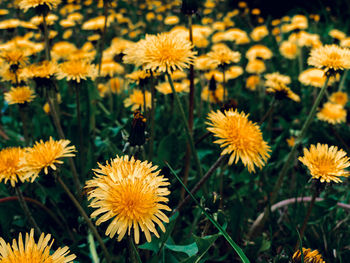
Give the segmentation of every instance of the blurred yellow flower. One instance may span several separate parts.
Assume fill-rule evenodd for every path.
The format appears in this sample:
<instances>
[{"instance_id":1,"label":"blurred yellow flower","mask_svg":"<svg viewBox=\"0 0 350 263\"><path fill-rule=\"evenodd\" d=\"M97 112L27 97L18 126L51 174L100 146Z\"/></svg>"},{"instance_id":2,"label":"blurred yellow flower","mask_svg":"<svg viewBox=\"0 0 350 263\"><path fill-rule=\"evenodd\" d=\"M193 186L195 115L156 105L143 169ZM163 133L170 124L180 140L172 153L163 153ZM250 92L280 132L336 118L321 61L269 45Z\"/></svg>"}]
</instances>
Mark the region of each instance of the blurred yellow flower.
<instances>
[{"instance_id":1,"label":"blurred yellow flower","mask_svg":"<svg viewBox=\"0 0 350 263\"><path fill-rule=\"evenodd\" d=\"M310 68L300 73L298 79L303 85L307 86L311 86L320 88L323 87L324 84L326 80L326 77L323 70L315 68ZM331 78L328 84L329 85L333 83L333 78Z\"/></svg>"},{"instance_id":2,"label":"blurred yellow flower","mask_svg":"<svg viewBox=\"0 0 350 263\"><path fill-rule=\"evenodd\" d=\"M347 113L345 109L344 109L342 105L331 103L333 102L328 102L323 105L323 106L321 110L317 113L317 118L322 121L325 121L329 123L334 125L336 124L345 123L346 121L346 117Z\"/></svg>"},{"instance_id":3,"label":"blurred yellow flower","mask_svg":"<svg viewBox=\"0 0 350 263\"><path fill-rule=\"evenodd\" d=\"M144 101L146 105L146 108L151 108L151 94L149 91L145 91L145 95L141 90L135 89L134 89L132 93L129 96L129 97L124 100L124 105L125 107L129 107L132 106L131 109L133 111L138 110L136 109L142 108L143 110L144 105Z\"/></svg>"},{"instance_id":4,"label":"blurred yellow flower","mask_svg":"<svg viewBox=\"0 0 350 263\"><path fill-rule=\"evenodd\" d=\"M302 248L304 260L305 263L327 263L323 260L322 255L317 251L319 250L314 250L312 251L309 247L308 249ZM292 259L292 263L301 263L301 254L299 248L293 255Z\"/></svg>"},{"instance_id":5,"label":"blurred yellow flower","mask_svg":"<svg viewBox=\"0 0 350 263\"><path fill-rule=\"evenodd\" d=\"M70 60L59 64L57 75L57 79L64 79L64 78L68 81L75 81L80 84L81 80L85 80L88 78L94 79L97 75L97 70L94 64L92 64L88 61L84 60Z\"/></svg>"},{"instance_id":6,"label":"blurred yellow flower","mask_svg":"<svg viewBox=\"0 0 350 263\"><path fill-rule=\"evenodd\" d=\"M25 13L28 9L33 8L44 6L48 7L50 9L56 8L61 2L61 0L20 0L20 2L18 4L20 8L25 10Z\"/></svg>"},{"instance_id":7,"label":"blurred yellow flower","mask_svg":"<svg viewBox=\"0 0 350 263\"><path fill-rule=\"evenodd\" d=\"M326 74L330 73L330 75L338 71L350 68L350 51L348 48L344 48L333 44L334 45L328 45L322 46L318 48L312 49L312 50L308 59L308 64L317 68L325 70Z\"/></svg>"},{"instance_id":8,"label":"blurred yellow flower","mask_svg":"<svg viewBox=\"0 0 350 263\"><path fill-rule=\"evenodd\" d=\"M30 102L36 97L33 90L28 87L29 86L25 86L21 87L12 87L10 91L4 93L5 101L9 104L21 104Z\"/></svg>"},{"instance_id":9,"label":"blurred yellow flower","mask_svg":"<svg viewBox=\"0 0 350 263\"><path fill-rule=\"evenodd\" d=\"M283 41L280 46L279 49L280 52L283 57L290 59L295 59L298 54L299 50L297 45L293 42L289 41Z\"/></svg>"},{"instance_id":10,"label":"blurred yellow flower","mask_svg":"<svg viewBox=\"0 0 350 263\"><path fill-rule=\"evenodd\" d=\"M332 93L329 99L329 101L335 104L338 104L344 106L346 105L348 101L348 97L347 93L339 91L337 92Z\"/></svg>"},{"instance_id":11,"label":"blurred yellow flower","mask_svg":"<svg viewBox=\"0 0 350 263\"><path fill-rule=\"evenodd\" d=\"M337 183L342 182L338 177L348 177L350 172L343 170L350 166L349 158L346 156L346 152L340 149L340 150L335 146L330 146L330 147L326 144L322 144L318 143L317 146L311 145L309 150L304 147L304 156L298 158L303 164L307 166L311 174L313 179L318 179L322 182L328 182L326 183L335 182Z\"/></svg>"}]
</instances>

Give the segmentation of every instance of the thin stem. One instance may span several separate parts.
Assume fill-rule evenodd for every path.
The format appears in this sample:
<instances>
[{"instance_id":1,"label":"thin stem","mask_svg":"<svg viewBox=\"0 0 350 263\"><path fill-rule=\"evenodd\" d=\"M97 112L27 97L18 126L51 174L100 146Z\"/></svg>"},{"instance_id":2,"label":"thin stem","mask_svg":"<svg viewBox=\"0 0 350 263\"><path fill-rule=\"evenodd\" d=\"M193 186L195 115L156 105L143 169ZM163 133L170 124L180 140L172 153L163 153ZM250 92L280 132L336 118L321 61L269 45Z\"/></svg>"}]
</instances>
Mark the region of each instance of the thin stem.
<instances>
[{"instance_id":1,"label":"thin stem","mask_svg":"<svg viewBox=\"0 0 350 263\"><path fill-rule=\"evenodd\" d=\"M235 251L243 262L245 263L249 263L250 262L242 250L233 240L223 227L202 207L198 201L194 196L188 189L181 180L175 172L170 166L168 163L166 163L168 167L177 179L185 189L201 210L204 214L210 221L219 231L222 234L226 240Z\"/></svg>"},{"instance_id":2,"label":"thin stem","mask_svg":"<svg viewBox=\"0 0 350 263\"><path fill-rule=\"evenodd\" d=\"M103 3L104 15L105 19L104 26L99 44L99 51L98 72L98 76L100 76L102 66L103 54L103 53L105 42L108 20L108 13L109 5L107 0L104 0Z\"/></svg>"},{"instance_id":3,"label":"thin stem","mask_svg":"<svg viewBox=\"0 0 350 263\"><path fill-rule=\"evenodd\" d=\"M299 239L296 244L295 249L296 251L299 248L300 242L302 239L304 235L306 229L307 223L310 217L312 209L315 203L317 195L318 195L318 191L316 190L315 190L312 197L311 201L308 208L306 216L305 216L303 224L300 230L300 237L300 241Z\"/></svg>"},{"instance_id":4,"label":"thin stem","mask_svg":"<svg viewBox=\"0 0 350 263\"><path fill-rule=\"evenodd\" d=\"M289 169L292 162L295 157L295 153L302 140L306 134L307 131L314 118L317 109L323 97L329 81L329 75L327 78L316 99L306 120L305 121L300 133L286 160L280 172L272 192L270 199L270 204L275 203L278 195L278 192L282 186L283 180ZM270 208L269 210L269 205L267 205L264 213L264 217L261 221L261 224L255 229L252 228L248 235L248 239L254 236L258 235L264 226L269 216Z\"/></svg>"},{"instance_id":5,"label":"thin stem","mask_svg":"<svg viewBox=\"0 0 350 263\"><path fill-rule=\"evenodd\" d=\"M149 147L149 151L148 160L151 161L152 161L153 155L153 149L155 134L155 86L153 73L151 72L151 95L151 101L150 120L150 134Z\"/></svg>"},{"instance_id":6,"label":"thin stem","mask_svg":"<svg viewBox=\"0 0 350 263\"><path fill-rule=\"evenodd\" d=\"M274 96L273 99L270 104L270 106L268 110L265 114L261 119L259 123L260 126L272 113L274 109L275 104L276 106L276 100Z\"/></svg>"},{"instance_id":7,"label":"thin stem","mask_svg":"<svg viewBox=\"0 0 350 263\"><path fill-rule=\"evenodd\" d=\"M225 65L222 66L223 80L223 85L224 91L223 98L223 102L224 104L227 98L227 93L226 82L225 69Z\"/></svg>"},{"instance_id":8,"label":"thin stem","mask_svg":"<svg viewBox=\"0 0 350 263\"><path fill-rule=\"evenodd\" d=\"M201 178L203 177L203 173L201 167L198 155L196 150L195 147L191 131L188 125L184 110L181 104L180 100L174 87L174 85L171 77L169 73L167 71L166 73L167 77L172 90L172 93L174 97L178 107L180 111L180 114L181 116L185 127L187 139L190 145L192 154L195 160L195 162L200 179Z\"/></svg>"},{"instance_id":9,"label":"thin stem","mask_svg":"<svg viewBox=\"0 0 350 263\"><path fill-rule=\"evenodd\" d=\"M220 165L222 161L226 158L226 155L221 155L217 160L209 169L206 174L202 177L201 178L193 188L190 193L193 195L198 191L201 187L209 178L215 171ZM177 211L179 211L182 207L191 197L190 195L187 195L179 204L175 210L174 209L173 214Z\"/></svg>"},{"instance_id":10,"label":"thin stem","mask_svg":"<svg viewBox=\"0 0 350 263\"><path fill-rule=\"evenodd\" d=\"M83 156L85 156L85 148L83 140L83 133L81 117L80 97L80 87L79 83L75 82L74 86L76 95L76 112L78 125L79 139L79 145L80 153L79 157L80 161L80 170L82 173L84 165L84 160Z\"/></svg>"},{"instance_id":11,"label":"thin stem","mask_svg":"<svg viewBox=\"0 0 350 263\"><path fill-rule=\"evenodd\" d=\"M32 215L20 189L19 186L16 185L15 188L16 193L18 197L18 200L29 222L34 228L35 231L38 236L40 236L42 232L41 231L35 220Z\"/></svg>"},{"instance_id":12,"label":"thin stem","mask_svg":"<svg viewBox=\"0 0 350 263\"><path fill-rule=\"evenodd\" d=\"M298 63L299 67L299 72L300 74L303 70L304 59L303 56L303 48L301 47L299 47Z\"/></svg>"},{"instance_id":13,"label":"thin stem","mask_svg":"<svg viewBox=\"0 0 350 263\"><path fill-rule=\"evenodd\" d=\"M195 92L194 79L194 66L192 63L190 66L189 78L190 84L189 98L189 102L188 123L189 129L192 133L193 129L194 113ZM183 181L185 185L187 185L189 174L191 163L191 147L188 141L186 147L185 159L184 170L184 174ZM189 38L189 39L192 45L194 44L193 41L193 29L192 25L193 23L192 19L192 15L188 15ZM180 199L181 201L184 197L185 193L185 189L181 187L180 195Z\"/></svg>"},{"instance_id":14,"label":"thin stem","mask_svg":"<svg viewBox=\"0 0 350 263\"><path fill-rule=\"evenodd\" d=\"M60 123L60 120L53 102L49 95L47 95L47 100L49 104L50 108L51 115L55 126L57 130L59 138L64 140L65 136L62 127ZM81 183L77 172L76 167L72 158L68 156L68 161L73 177L73 181L78 195L80 201L82 198Z\"/></svg>"},{"instance_id":15,"label":"thin stem","mask_svg":"<svg viewBox=\"0 0 350 263\"><path fill-rule=\"evenodd\" d=\"M47 14L43 13L43 21L44 33L45 49L45 56L46 60L50 61L51 59L50 49L49 36L47 24L46 19L46 15Z\"/></svg>"},{"instance_id":16,"label":"thin stem","mask_svg":"<svg viewBox=\"0 0 350 263\"><path fill-rule=\"evenodd\" d=\"M89 250L91 255L92 261L94 263L100 263L100 258L99 260L98 254L96 250L96 246L95 244L93 235L90 229L89 228L88 234L88 238Z\"/></svg>"},{"instance_id":17,"label":"thin stem","mask_svg":"<svg viewBox=\"0 0 350 263\"><path fill-rule=\"evenodd\" d=\"M19 111L22 123L23 131L24 138L26 146L28 146L30 142L29 130L28 119L28 107L27 103L23 103L25 104L19 104Z\"/></svg>"},{"instance_id":18,"label":"thin stem","mask_svg":"<svg viewBox=\"0 0 350 263\"><path fill-rule=\"evenodd\" d=\"M63 189L67 194L81 215L84 219L90 229L100 245L102 249L105 256L105 258L108 263L112 262L111 258L105 245L102 239L97 230L91 221L89 217L78 201L71 192L67 186L63 181L59 175L55 174L56 179Z\"/></svg>"},{"instance_id":19,"label":"thin stem","mask_svg":"<svg viewBox=\"0 0 350 263\"><path fill-rule=\"evenodd\" d=\"M137 247L135 245L133 240L131 236L128 236L128 248L129 252L130 260L131 263L142 263Z\"/></svg>"},{"instance_id":20,"label":"thin stem","mask_svg":"<svg viewBox=\"0 0 350 263\"><path fill-rule=\"evenodd\" d=\"M344 72L343 77L342 75L341 81L339 86L338 91L342 91L344 87L345 83L349 70L347 68Z\"/></svg>"}]
</instances>

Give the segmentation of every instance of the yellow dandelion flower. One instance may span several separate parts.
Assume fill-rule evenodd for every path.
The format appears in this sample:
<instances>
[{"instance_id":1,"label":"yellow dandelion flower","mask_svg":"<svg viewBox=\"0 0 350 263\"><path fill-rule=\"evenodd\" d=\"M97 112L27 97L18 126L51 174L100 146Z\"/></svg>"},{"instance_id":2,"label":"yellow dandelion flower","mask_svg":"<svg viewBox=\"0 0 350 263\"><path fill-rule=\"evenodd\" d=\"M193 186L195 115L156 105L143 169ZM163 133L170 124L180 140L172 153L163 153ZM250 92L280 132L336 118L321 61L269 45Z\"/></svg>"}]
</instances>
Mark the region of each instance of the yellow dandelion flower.
<instances>
[{"instance_id":1,"label":"yellow dandelion flower","mask_svg":"<svg viewBox=\"0 0 350 263\"><path fill-rule=\"evenodd\" d=\"M286 139L286 141L289 147L293 147L295 144L295 139L297 139L293 136L290 136L292 137Z\"/></svg>"},{"instance_id":2,"label":"yellow dandelion flower","mask_svg":"<svg viewBox=\"0 0 350 263\"><path fill-rule=\"evenodd\" d=\"M50 78L54 76L57 71L57 65L55 62L49 61L43 61L38 63L27 66L24 70L26 75L27 75L27 78L32 79L41 79Z\"/></svg>"},{"instance_id":3,"label":"yellow dandelion flower","mask_svg":"<svg viewBox=\"0 0 350 263\"><path fill-rule=\"evenodd\" d=\"M337 92L332 93L329 99L331 103L338 104L344 106L346 105L348 101L348 97L347 93L339 91Z\"/></svg>"},{"instance_id":4,"label":"yellow dandelion flower","mask_svg":"<svg viewBox=\"0 0 350 263\"><path fill-rule=\"evenodd\" d=\"M238 77L243 74L243 68L239 66L232 66L228 68L225 72L226 81L227 80L234 79Z\"/></svg>"},{"instance_id":5,"label":"yellow dandelion flower","mask_svg":"<svg viewBox=\"0 0 350 263\"><path fill-rule=\"evenodd\" d=\"M164 19L164 24L167 25L173 25L178 24L180 20L179 19L177 16L169 16Z\"/></svg>"},{"instance_id":6,"label":"yellow dandelion flower","mask_svg":"<svg viewBox=\"0 0 350 263\"><path fill-rule=\"evenodd\" d=\"M109 84L111 92L114 93L120 94L123 91L125 82L124 78L111 78Z\"/></svg>"},{"instance_id":7,"label":"yellow dandelion flower","mask_svg":"<svg viewBox=\"0 0 350 263\"><path fill-rule=\"evenodd\" d=\"M322 182L337 182L343 182L338 178L342 176L345 177L349 177L349 172L344 170L346 168L350 166L349 158L346 156L346 152L340 149L340 150L335 146L330 146L330 147L326 144L322 144L318 143L317 146L311 145L309 150L304 147L304 156L297 159L307 166L313 179L318 179Z\"/></svg>"},{"instance_id":8,"label":"yellow dandelion flower","mask_svg":"<svg viewBox=\"0 0 350 263\"><path fill-rule=\"evenodd\" d=\"M132 106L131 110L134 111L140 108L143 108L144 106L144 101L146 105L146 108L151 108L151 93L147 91L145 91L145 96L142 91L137 89L134 89L132 94L130 94L130 96L124 100L124 106L127 107Z\"/></svg>"},{"instance_id":9,"label":"yellow dandelion flower","mask_svg":"<svg viewBox=\"0 0 350 263\"><path fill-rule=\"evenodd\" d=\"M281 55L288 59L295 59L298 54L299 50L297 45L293 42L289 41L283 41L280 46L279 49Z\"/></svg>"},{"instance_id":10,"label":"yellow dandelion flower","mask_svg":"<svg viewBox=\"0 0 350 263\"><path fill-rule=\"evenodd\" d=\"M23 182L29 179L28 174L28 170L26 166L25 160L25 156L26 152L25 150L19 147L12 147L8 148L0 150L0 182L4 181L5 185L9 180L13 188L18 181L18 179Z\"/></svg>"},{"instance_id":11,"label":"yellow dandelion flower","mask_svg":"<svg viewBox=\"0 0 350 263\"><path fill-rule=\"evenodd\" d=\"M269 32L266 26L264 24L263 26L259 26L254 28L250 35L252 39L256 42L261 40L269 34Z\"/></svg>"},{"instance_id":12,"label":"yellow dandelion flower","mask_svg":"<svg viewBox=\"0 0 350 263\"><path fill-rule=\"evenodd\" d=\"M168 82L164 82L159 84L155 87L157 91L165 95L172 94L172 90L169 83ZM189 88L188 86L183 84L183 83L174 82L174 86L175 90L177 93L184 92L189 92Z\"/></svg>"},{"instance_id":13,"label":"yellow dandelion flower","mask_svg":"<svg viewBox=\"0 0 350 263\"><path fill-rule=\"evenodd\" d=\"M144 70L150 69L153 71L163 72L170 71L168 72L174 71L177 69L182 70L185 68L189 68L189 65L194 63L196 52L192 50L193 46L187 39L180 37L176 37L176 34L166 33L162 33L157 35L146 35L145 39L141 40L130 47L124 50L125 55L123 59L125 63L134 64L138 66L143 66Z\"/></svg>"},{"instance_id":14,"label":"yellow dandelion flower","mask_svg":"<svg viewBox=\"0 0 350 263\"><path fill-rule=\"evenodd\" d=\"M75 146L67 146L71 142L68 140L64 140L54 141L51 136L48 141L39 140L41 141L35 143L33 147L27 149L28 154L26 155L26 159L27 165L29 169L34 171L34 176L37 177L41 170L44 169L45 174L48 174L48 169L49 167L56 171L56 164L62 164L63 162L60 158L69 157L75 157L74 151L75 153Z\"/></svg>"},{"instance_id":15,"label":"yellow dandelion flower","mask_svg":"<svg viewBox=\"0 0 350 263\"><path fill-rule=\"evenodd\" d=\"M322 121L325 121L329 123L334 125L336 124L345 123L346 121L346 117L347 113L343 106L338 104L335 104L331 102L326 102L323 106L321 110L317 113L317 118Z\"/></svg>"},{"instance_id":16,"label":"yellow dandelion flower","mask_svg":"<svg viewBox=\"0 0 350 263\"><path fill-rule=\"evenodd\" d=\"M137 70L131 73L126 75L126 78L130 79L133 82L137 82L135 83L139 84L139 82L143 80L151 77L151 73L148 71L141 70Z\"/></svg>"},{"instance_id":17,"label":"yellow dandelion flower","mask_svg":"<svg viewBox=\"0 0 350 263\"><path fill-rule=\"evenodd\" d=\"M86 188L91 189L88 193L88 198L91 202L90 206L96 209L91 215L92 219L102 214L95 223L98 225L110 219L112 220L105 233L112 238L118 233L118 242L122 239L128 231L129 237L132 227L133 229L135 243L139 243L140 237L140 229L145 235L148 242L151 242L151 233L155 234L159 239L159 235L156 229L157 224L164 233L165 228L162 222L169 222L168 218L161 210L172 211L166 204L169 200L165 196L169 195L170 193L167 187L169 183L167 179L159 175L158 167L146 161L135 160L133 157L126 156L120 157L118 156L105 165L99 164L99 169L94 170L96 177L86 183Z\"/></svg>"},{"instance_id":18,"label":"yellow dandelion flower","mask_svg":"<svg viewBox=\"0 0 350 263\"><path fill-rule=\"evenodd\" d=\"M326 80L326 77L323 70L315 68L310 68L300 73L298 79L303 85L316 87L320 88L323 87L324 84ZM328 85L331 85L334 81L334 79L332 77L329 81Z\"/></svg>"},{"instance_id":19,"label":"yellow dandelion flower","mask_svg":"<svg viewBox=\"0 0 350 263\"><path fill-rule=\"evenodd\" d=\"M0 58L5 62L10 65L24 65L28 60L28 59L25 53L22 49L17 48L13 48L15 49L4 50L0 52Z\"/></svg>"},{"instance_id":20,"label":"yellow dandelion flower","mask_svg":"<svg viewBox=\"0 0 350 263\"><path fill-rule=\"evenodd\" d=\"M9 91L4 94L5 100L8 104L21 104L30 102L36 97L33 90L31 89L27 86L22 86L24 87L12 87Z\"/></svg>"},{"instance_id":21,"label":"yellow dandelion flower","mask_svg":"<svg viewBox=\"0 0 350 263\"><path fill-rule=\"evenodd\" d=\"M346 34L343 32L339 30L335 29L334 29L330 31L329 34L331 37L339 40L342 40L346 38Z\"/></svg>"},{"instance_id":22,"label":"yellow dandelion flower","mask_svg":"<svg viewBox=\"0 0 350 263\"><path fill-rule=\"evenodd\" d=\"M222 71L216 70L212 70L210 71L205 73L204 75L207 80L211 80L214 77L217 82L223 82L223 75Z\"/></svg>"},{"instance_id":23,"label":"yellow dandelion flower","mask_svg":"<svg viewBox=\"0 0 350 263\"><path fill-rule=\"evenodd\" d=\"M265 60L270 59L273 55L272 51L267 47L263 45L255 45L251 47L250 47L246 53L246 58L248 58L248 60L262 59Z\"/></svg>"},{"instance_id":24,"label":"yellow dandelion flower","mask_svg":"<svg viewBox=\"0 0 350 263\"><path fill-rule=\"evenodd\" d=\"M304 258L304 262L307 263L325 263L325 262L322 257L322 255L317 251L319 250L314 250L312 251L309 247L308 249L302 248ZM297 250L293 255L292 259L292 263L301 263L301 255L300 250Z\"/></svg>"},{"instance_id":25,"label":"yellow dandelion flower","mask_svg":"<svg viewBox=\"0 0 350 263\"><path fill-rule=\"evenodd\" d=\"M223 86L219 84L216 88L215 90L211 90L207 87L203 88L201 93L201 97L203 101L207 101L211 103L218 104L223 101L224 94L224 90Z\"/></svg>"},{"instance_id":26,"label":"yellow dandelion flower","mask_svg":"<svg viewBox=\"0 0 350 263\"><path fill-rule=\"evenodd\" d=\"M273 73L267 74L264 76L266 80L265 82L265 86L269 87L273 87L278 86L281 84L287 85L291 83L291 79L289 76L280 74L281 73L275 72Z\"/></svg>"},{"instance_id":27,"label":"yellow dandelion flower","mask_svg":"<svg viewBox=\"0 0 350 263\"><path fill-rule=\"evenodd\" d=\"M70 60L59 64L57 75L57 79L61 79L65 78L68 81L75 81L79 84L82 79L85 80L88 78L94 79L97 75L97 70L94 64L89 64L91 63L85 60Z\"/></svg>"},{"instance_id":28,"label":"yellow dandelion flower","mask_svg":"<svg viewBox=\"0 0 350 263\"><path fill-rule=\"evenodd\" d=\"M112 60L106 59L105 58L102 62L101 69L101 76L107 76L112 77L116 74L123 74L124 72L124 67L120 64Z\"/></svg>"},{"instance_id":29,"label":"yellow dandelion flower","mask_svg":"<svg viewBox=\"0 0 350 263\"><path fill-rule=\"evenodd\" d=\"M252 91L255 91L257 86L259 85L260 81L260 77L257 75L252 75L248 77L246 81L246 88Z\"/></svg>"},{"instance_id":30,"label":"yellow dandelion flower","mask_svg":"<svg viewBox=\"0 0 350 263\"><path fill-rule=\"evenodd\" d=\"M25 13L28 9L33 8L46 6L50 9L56 8L61 2L61 0L20 0L20 2L18 4L20 8L25 10Z\"/></svg>"},{"instance_id":31,"label":"yellow dandelion flower","mask_svg":"<svg viewBox=\"0 0 350 263\"><path fill-rule=\"evenodd\" d=\"M316 48L312 50L308 59L308 64L317 68L325 70L326 74L331 73L331 74L340 70L349 69L350 67L350 51L348 48L344 48L333 44L334 45L327 45Z\"/></svg>"},{"instance_id":32,"label":"yellow dandelion flower","mask_svg":"<svg viewBox=\"0 0 350 263\"><path fill-rule=\"evenodd\" d=\"M211 59L213 64L217 66L221 66L239 62L241 58L241 54L237 51L233 51L228 47L224 44L215 44L217 45L213 46L212 51L207 54L207 56Z\"/></svg>"},{"instance_id":33,"label":"yellow dandelion flower","mask_svg":"<svg viewBox=\"0 0 350 263\"><path fill-rule=\"evenodd\" d=\"M1 262L5 263L24 262L30 262L34 263L39 262L62 263L67 263L72 262L77 257L73 254L69 255L70 252L68 247L58 248L54 253L50 254L50 252L54 239L50 240L52 235L42 233L37 243L35 243L34 236L34 229L31 229L30 233L25 235L25 240L23 240L21 232L19 235L18 241L14 238L12 242L12 246L8 243L6 243L4 239L0 237L0 258Z\"/></svg>"},{"instance_id":34,"label":"yellow dandelion flower","mask_svg":"<svg viewBox=\"0 0 350 263\"><path fill-rule=\"evenodd\" d=\"M296 102L300 102L300 96L296 94L288 87L284 84L282 83L278 85L274 85L266 89L267 92L270 93L274 93L276 98L280 100L286 98L288 98Z\"/></svg>"},{"instance_id":35,"label":"yellow dandelion flower","mask_svg":"<svg viewBox=\"0 0 350 263\"><path fill-rule=\"evenodd\" d=\"M262 61L258 59L253 59L255 60L249 60L247 66L246 65L246 70L248 73L259 74L260 74L266 71L266 67L264 61Z\"/></svg>"},{"instance_id":36,"label":"yellow dandelion flower","mask_svg":"<svg viewBox=\"0 0 350 263\"><path fill-rule=\"evenodd\" d=\"M237 163L240 158L243 163L248 169L249 172L255 172L255 166L262 168L269 157L270 148L267 143L263 139L262 134L258 125L249 120L247 115L243 112L239 113L237 110L233 111L232 109L224 112L219 111L215 112L214 111L210 112L208 118L212 122L207 122L207 124L213 127L206 128L215 135L214 136L220 138L213 142L219 144L221 148L225 148L221 154L230 154L229 164L230 166L233 162Z\"/></svg>"}]
</instances>

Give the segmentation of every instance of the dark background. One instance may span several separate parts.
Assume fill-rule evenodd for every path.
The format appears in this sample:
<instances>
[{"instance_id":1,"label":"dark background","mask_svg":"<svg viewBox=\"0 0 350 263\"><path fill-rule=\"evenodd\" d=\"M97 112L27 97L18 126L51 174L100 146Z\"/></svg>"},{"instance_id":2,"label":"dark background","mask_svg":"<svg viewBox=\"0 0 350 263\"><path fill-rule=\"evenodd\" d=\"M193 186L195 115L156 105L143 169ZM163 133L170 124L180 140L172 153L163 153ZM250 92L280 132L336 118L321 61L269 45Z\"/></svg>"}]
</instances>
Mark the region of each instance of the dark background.
<instances>
[{"instance_id":1,"label":"dark background","mask_svg":"<svg viewBox=\"0 0 350 263\"><path fill-rule=\"evenodd\" d=\"M247 0L248 6L251 8L259 8L262 12L262 16L266 17L271 16L275 18L281 17L285 15L293 14L298 13L304 14L317 13L319 14L326 11L326 7L329 7L331 15L338 18L342 20L350 20L350 0L286 0ZM228 0L229 5L236 7L239 0Z\"/></svg>"}]
</instances>

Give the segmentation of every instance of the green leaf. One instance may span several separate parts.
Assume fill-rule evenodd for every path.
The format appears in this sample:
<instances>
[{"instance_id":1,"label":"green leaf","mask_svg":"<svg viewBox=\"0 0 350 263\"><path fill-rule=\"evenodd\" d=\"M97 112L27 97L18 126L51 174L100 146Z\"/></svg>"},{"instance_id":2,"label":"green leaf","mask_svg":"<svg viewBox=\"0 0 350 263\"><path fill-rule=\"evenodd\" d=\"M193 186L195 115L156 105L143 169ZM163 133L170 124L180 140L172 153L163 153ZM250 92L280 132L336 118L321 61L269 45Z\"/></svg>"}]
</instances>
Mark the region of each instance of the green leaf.
<instances>
[{"instance_id":1,"label":"green leaf","mask_svg":"<svg viewBox=\"0 0 350 263\"><path fill-rule=\"evenodd\" d=\"M197 254L198 250L197 244L194 242L188 245L175 245L165 244L165 247L172 251L178 252L182 252L186 254L190 257L195 256L193 255Z\"/></svg>"},{"instance_id":2,"label":"green leaf","mask_svg":"<svg viewBox=\"0 0 350 263\"><path fill-rule=\"evenodd\" d=\"M200 261L214 243L219 236L221 236L221 234L215 234L217 235L212 235L203 237L203 238L193 235L193 237L198 248L198 254L191 257L181 262L182 263L196 263Z\"/></svg>"}]
</instances>

